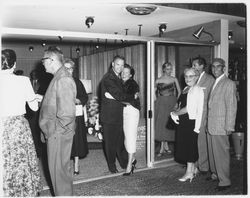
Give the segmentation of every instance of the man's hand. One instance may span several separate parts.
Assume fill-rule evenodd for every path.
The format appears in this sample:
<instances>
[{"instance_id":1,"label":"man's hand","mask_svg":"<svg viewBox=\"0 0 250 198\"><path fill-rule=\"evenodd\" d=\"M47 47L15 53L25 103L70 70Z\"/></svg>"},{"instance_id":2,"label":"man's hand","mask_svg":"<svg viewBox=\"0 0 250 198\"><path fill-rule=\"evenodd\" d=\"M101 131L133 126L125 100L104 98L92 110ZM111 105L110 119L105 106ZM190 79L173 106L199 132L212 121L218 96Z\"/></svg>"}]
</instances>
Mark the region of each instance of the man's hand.
<instances>
[{"instance_id":1,"label":"man's hand","mask_svg":"<svg viewBox=\"0 0 250 198\"><path fill-rule=\"evenodd\" d=\"M82 103L81 102L80 100L76 98L76 103L77 105Z\"/></svg>"},{"instance_id":2,"label":"man's hand","mask_svg":"<svg viewBox=\"0 0 250 198\"><path fill-rule=\"evenodd\" d=\"M179 117L175 112L171 112L170 115L173 121L177 124L179 124Z\"/></svg>"},{"instance_id":3,"label":"man's hand","mask_svg":"<svg viewBox=\"0 0 250 198\"><path fill-rule=\"evenodd\" d=\"M226 131L226 135L231 135L233 131L227 130Z\"/></svg>"},{"instance_id":4,"label":"man's hand","mask_svg":"<svg viewBox=\"0 0 250 198\"><path fill-rule=\"evenodd\" d=\"M109 92L105 92L105 97L109 99L114 99L110 93Z\"/></svg>"},{"instance_id":5,"label":"man's hand","mask_svg":"<svg viewBox=\"0 0 250 198\"><path fill-rule=\"evenodd\" d=\"M135 99L139 98L139 92L136 92L134 97Z\"/></svg>"}]
</instances>

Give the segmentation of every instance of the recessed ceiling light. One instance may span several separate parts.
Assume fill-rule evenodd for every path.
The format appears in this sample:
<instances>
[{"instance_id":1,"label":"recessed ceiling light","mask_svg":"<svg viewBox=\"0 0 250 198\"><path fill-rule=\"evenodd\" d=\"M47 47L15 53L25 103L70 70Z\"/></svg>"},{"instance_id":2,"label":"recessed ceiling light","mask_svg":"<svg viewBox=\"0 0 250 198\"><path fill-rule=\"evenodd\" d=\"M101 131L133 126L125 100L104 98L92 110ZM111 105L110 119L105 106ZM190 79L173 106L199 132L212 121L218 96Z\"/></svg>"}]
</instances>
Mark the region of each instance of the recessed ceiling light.
<instances>
[{"instance_id":1,"label":"recessed ceiling light","mask_svg":"<svg viewBox=\"0 0 250 198\"><path fill-rule=\"evenodd\" d=\"M154 11L155 11L157 7L156 6L146 5L131 5L126 7L127 11L131 13L131 14L138 15L146 15L150 14Z\"/></svg>"}]
</instances>

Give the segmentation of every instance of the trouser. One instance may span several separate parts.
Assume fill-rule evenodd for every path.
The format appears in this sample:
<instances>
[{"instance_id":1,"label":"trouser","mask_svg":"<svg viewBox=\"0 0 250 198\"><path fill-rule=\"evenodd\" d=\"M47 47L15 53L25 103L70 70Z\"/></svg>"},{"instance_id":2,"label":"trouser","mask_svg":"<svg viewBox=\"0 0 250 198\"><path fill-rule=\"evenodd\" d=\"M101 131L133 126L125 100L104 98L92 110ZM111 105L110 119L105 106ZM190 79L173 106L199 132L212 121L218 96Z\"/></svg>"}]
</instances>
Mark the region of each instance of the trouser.
<instances>
[{"instance_id":1,"label":"trouser","mask_svg":"<svg viewBox=\"0 0 250 198\"><path fill-rule=\"evenodd\" d=\"M198 136L198 151L199 155L198 162L198 167L200 171L209 171L208 153L207 136L206 129L203 125L200 129L200 132Z\"/></svg>"},{"instance_id":2,"label":"trouser","mask_svg":"<svg viewBox=\"0 0 250 198\"><path fill-rule=\"evenodd\" d=\"M110 171L115 171L116 169L115 160L117 155L117 157L121 167L124 169L126 168L128 160L128 154L125 148L124 144L124 140L123 125L121 124L117 125L113 124L109 124L103 123L103 130L104 140L105 150L108 166L108 167Z\"/></svg>"},{"instance_id":3,"label":"trouser","mask_svg":"<svg viewBox=\"0 0 250 198\"><path fill-rule=\"evenodd\" d=\"M219 186L224 186L231 185L230 174L230 155L229 148L230 150L229 137L226 135L214 135L208 134L208 143L209 153L208 151L210 169L212 173L217 175L219 180Z\"/></svg>"},{"instance_id":4,"label":"trouser","mask_svg":"<svg viewBox=\"0 0 250 198\"><path fill-rule=\"evenodd\" d=\"M55 195L58 196L68 196L73 195L73 179L70 170L70 157L73 140L73 137L74 133L69 133L65 135L59 134L55 134L51 136L48 140L47 144L48 162L51 179Z\"/></svg>"}]
</instances>

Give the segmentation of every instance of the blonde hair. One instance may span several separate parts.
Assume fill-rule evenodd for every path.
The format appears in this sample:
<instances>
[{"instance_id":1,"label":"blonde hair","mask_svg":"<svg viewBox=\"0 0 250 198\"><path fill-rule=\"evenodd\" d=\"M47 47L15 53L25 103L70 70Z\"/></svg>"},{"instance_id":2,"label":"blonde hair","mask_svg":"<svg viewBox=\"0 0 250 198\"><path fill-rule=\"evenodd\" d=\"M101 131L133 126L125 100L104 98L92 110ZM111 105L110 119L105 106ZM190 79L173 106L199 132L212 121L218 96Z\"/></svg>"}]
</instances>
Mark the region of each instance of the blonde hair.
<instances>
[{"instance_id":1,"label":"blonde hair","mask_svg":"<svg viewBox=\"0 0 250 198\"><path fill-rule=\"evenodd\" d=\"M190 67L191 68L187 68L184 70L184 74L185 74L189 71L191 71L197 76L199 76L199 71L197 69Z\"/></svg>"}]
</instances>

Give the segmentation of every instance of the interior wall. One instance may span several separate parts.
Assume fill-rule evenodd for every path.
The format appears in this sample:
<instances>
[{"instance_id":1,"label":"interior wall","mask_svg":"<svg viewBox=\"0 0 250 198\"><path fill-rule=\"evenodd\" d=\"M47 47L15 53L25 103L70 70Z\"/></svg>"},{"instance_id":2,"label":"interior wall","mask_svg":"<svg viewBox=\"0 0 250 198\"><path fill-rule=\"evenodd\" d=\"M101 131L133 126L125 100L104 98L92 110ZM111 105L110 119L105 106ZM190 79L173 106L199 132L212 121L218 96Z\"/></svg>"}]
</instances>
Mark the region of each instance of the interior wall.
<instances>
[{"instance_id":1,"label":"interior wall","mask_svg":"<svg viewBox=\"0 0 250 198\"><path fill-rule=\"evenodd\" d=\"M44 50L45 50L49 47L48 46L42 47L41 43L35 42L37 43L20 42L8 42L2 41L2 50L7 48L12 49L16 52L17 58L17 66L16 70L22 70L24 71L23 75L28 76L29 76L30 72L34 69L40 64L41 64L41 61L40 61L43 56ZM55 45L59 47L62 51L65 57L68 57L73 59L77 58L78 54L75 51L75 47L71 44L57 44L55 43L50 45ZM33 46L33 51L29 51L29 46Z\"/></svg>"},{"instance_id":2,"label":"interior wall","mask_svg":"<svg viewBox=\"0 0 250 198\"><path fill-rule=\"evenodd\" d=\"M176 76L178 79L180 83L180 85L182 89L186 86L185 83L183 75L185 68L191 66L192 62L192 59L199 56L205 58L207 65L206 70L209 74L210 72L210 66L213 56L213 47L205 46L177 46L176 49Z\"/></svg>"},{"instance_id":3,"label":"interior wall","mask_svg":"<svg viewBox=\"0 0 250 198\"><path fill-rule=\"evenodd\" d=\"M146 97L146 45L142 44L138 44L136 45L122 48L98 53L86 56L79 57L79 76L83 79L87 79L91 80L92 86L92 90L93 96L98 96L98 87L101 80L103 76L108 70L113 59L114 55L120 55L125 57L125 62L134 67L135 73L134 79L138 82L140 89L140 95L139 95L141 103L142 110L141 111L141 117L145 117Z\"/></svg>"}]
</instances>

